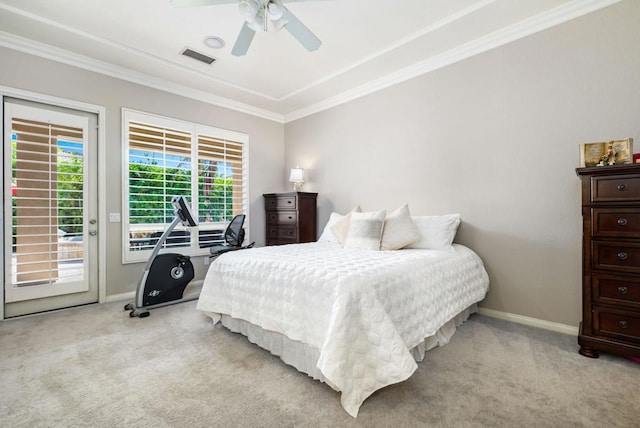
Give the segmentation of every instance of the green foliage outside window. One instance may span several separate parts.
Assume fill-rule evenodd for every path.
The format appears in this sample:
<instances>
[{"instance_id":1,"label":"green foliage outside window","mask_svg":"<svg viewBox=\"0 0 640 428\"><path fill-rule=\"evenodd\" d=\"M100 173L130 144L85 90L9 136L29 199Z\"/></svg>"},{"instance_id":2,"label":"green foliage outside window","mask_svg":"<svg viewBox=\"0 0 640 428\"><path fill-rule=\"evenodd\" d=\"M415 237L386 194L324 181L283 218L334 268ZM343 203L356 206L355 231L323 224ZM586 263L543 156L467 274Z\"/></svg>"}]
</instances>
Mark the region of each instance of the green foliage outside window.
<instances>
[{"instance_id":1,"label":"green foliage outside window","mask_svg":"<svg viewBox=\"0 0 640 428\"><path fill-rule=\"evenodd\" d=\"M180 168L163 168L157 165L136 164L129 163L129 196L130 224L169 223L173 216L173 211L170 207L171 198L175 195L190 195L191 175L190 171Z\"/></svg>"},{"instance_id":2,"label":"green foliage outside window","mask_svg":"<svg viewBox=\"0 0 640 428\"><path fill-rule=\"evenodd\" d=\"M220 222L225 223L230 221L233 216L233 194L232 190L233 186L233 179L225 178L215 177L211 191L206 194L203 190L204 185L202 177L198 179L199 197L198 205L200 222Z\"/></svg>"},{"instance_id":3,"label":"green foliage outside window","mask_svg":"<svg viewBox=\"0 0 640 428\"><path fill-rule=\"evenodd\" d=\"M170 205L170 201L173 196L180 195L186 196L189 201L191 197L191 171L181 168L164 168L158 165L150 164L139 164L129 163L130 224L159 224L171 222L173 215L173 210ZM198 177L198 198L199 222L223 222L232 217L232 179L216 177L213 181L213 186L208 185L205 192L205 178Z\"/></svg>"},{"instance_id":4,"label":"green foliage outside window","mask_svg":"<svg viewBox=\"0 0 640 428\"><path fill-rule=\"evenodd\" d=\"M58 154L57 174L58 218L59 229L69 234L81 234L83 230L83 158L80 156L63 154L59 149Z\"/></svg>"}]
</instances>

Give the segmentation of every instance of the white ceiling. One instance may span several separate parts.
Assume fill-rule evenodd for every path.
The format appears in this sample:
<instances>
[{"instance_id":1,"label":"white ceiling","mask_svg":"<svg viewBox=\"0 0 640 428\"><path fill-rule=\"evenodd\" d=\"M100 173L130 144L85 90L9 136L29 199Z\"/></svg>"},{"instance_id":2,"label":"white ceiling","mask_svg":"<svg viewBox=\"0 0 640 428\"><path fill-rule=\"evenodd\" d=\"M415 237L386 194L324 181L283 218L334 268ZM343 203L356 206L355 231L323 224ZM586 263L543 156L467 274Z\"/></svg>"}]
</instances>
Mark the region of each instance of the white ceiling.
<instances>
[{"instance_id":1,"label":"white ceiling","mask_svg":"<svg viewBox=\"0 0 640 428\"><path fill-rule=\"evenodd\" d=\"M169 0L0 0L0 45L177 93L277 121L288 122L430 71L615 3L620 0L322 0L285 3L289 10L323 41L322 46L316 52L308 52L286 31L257 33L246 56L234 57L230 53L243 22L236 4L180 8L173 7ZM186 47L216 58L211 66L179 54ZM220 36L227 43L223 49L212 49L203 44L204 36Z\"/></svg>"}]
</instances>

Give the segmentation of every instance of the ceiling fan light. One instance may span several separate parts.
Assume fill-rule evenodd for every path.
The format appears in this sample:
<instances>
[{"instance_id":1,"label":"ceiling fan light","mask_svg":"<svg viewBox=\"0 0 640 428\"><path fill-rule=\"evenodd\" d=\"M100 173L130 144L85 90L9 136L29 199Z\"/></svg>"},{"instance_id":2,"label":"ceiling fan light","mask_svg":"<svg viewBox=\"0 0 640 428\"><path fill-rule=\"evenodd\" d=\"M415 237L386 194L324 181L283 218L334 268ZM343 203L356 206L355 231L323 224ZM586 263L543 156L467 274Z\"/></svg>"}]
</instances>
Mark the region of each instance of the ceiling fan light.
<instances>
[{"instance_id":1,"label":"ceiling fan light","mask_svg":"<svg viewBox=\"0 0 640 428\"><path fill-rule=\"evenodd\" d=\"M273 26L276 31L278 31L285 27L288 22L288 20L284 17L281 18L276 20L273 20L272 22Z\"/></svg>"},{"instance_id":2,"label":"ceiling fan light","mask_svg":"<svg viewBox=\"0 0 640 428\"><path fill-rule=\"evenodd\" d=\"M283 17L285 11L284 6L281 0L269 0L266 6L269 17L271 20L276 21Z\"/></svg>"},{"instance_id":3,"label":"ceiling fan light","mask_svg":"<svg viewBox=\"0 0 640 428\"><path fill-rule=\"evenodd\" d=\"M263 32L267 30L265 26L266 24L264 20L264 15L262 12L258 12L258 13L252 21L247 20L246 22L248 27L252 29L253 31L258 32Z\"/></svg>"},{"instance_id":4,"label":"ceiling fan light","mask_svg":"<svg viewBox=\"0 0 640 428\"><path fill-rule=\"evenodd\" d=\"M258 14L260 10L260 6L256 0L240 0L238 4L239 10L241 15L247 23L255 22Z\"/></svg>"}]
</instances>

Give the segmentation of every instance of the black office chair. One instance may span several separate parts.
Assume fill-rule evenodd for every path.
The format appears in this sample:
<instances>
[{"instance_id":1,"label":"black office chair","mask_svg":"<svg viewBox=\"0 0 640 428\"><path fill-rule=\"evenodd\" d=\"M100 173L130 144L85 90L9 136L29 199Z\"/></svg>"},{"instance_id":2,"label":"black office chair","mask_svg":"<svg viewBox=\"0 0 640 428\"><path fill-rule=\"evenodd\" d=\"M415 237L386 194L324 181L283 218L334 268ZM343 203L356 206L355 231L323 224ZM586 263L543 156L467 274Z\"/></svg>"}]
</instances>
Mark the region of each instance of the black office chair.
<instances>
[{"instance_id":1,"label":"black office chair","mask_svg":"<svg viewBox=\"0 0 640 428\"><path fill-rule=\"evenodd\" d=\"M227 227L224 233L224 243L210 247L210 257L216 257L227 252L250 248L254 246L255 242L243 247L242 244L245 237L245 232L243 228L244 221L246 216L243 214L239 214L234 217Z\"/></svg>"}]
</instances>

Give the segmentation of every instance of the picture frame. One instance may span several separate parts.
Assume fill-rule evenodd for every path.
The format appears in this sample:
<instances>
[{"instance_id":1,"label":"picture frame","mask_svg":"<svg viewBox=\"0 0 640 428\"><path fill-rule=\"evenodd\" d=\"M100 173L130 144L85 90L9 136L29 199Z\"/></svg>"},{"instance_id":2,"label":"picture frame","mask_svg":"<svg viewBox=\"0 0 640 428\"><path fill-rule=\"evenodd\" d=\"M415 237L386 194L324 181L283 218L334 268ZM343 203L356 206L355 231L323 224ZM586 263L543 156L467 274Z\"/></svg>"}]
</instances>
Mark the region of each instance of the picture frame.
<instances>
[{"instance_id":1,"label":"picture frame","mask_svg":"<svg viewBox=\"0 0 640 428\"><path fill-rule=\"evenodd\" d=\"M629 164L633 163L633 138L626 138L626 139L607 141L609 142L597 142L580 144L580 167L608 166L618 164Z\"/></svg>"}]
</instances>

